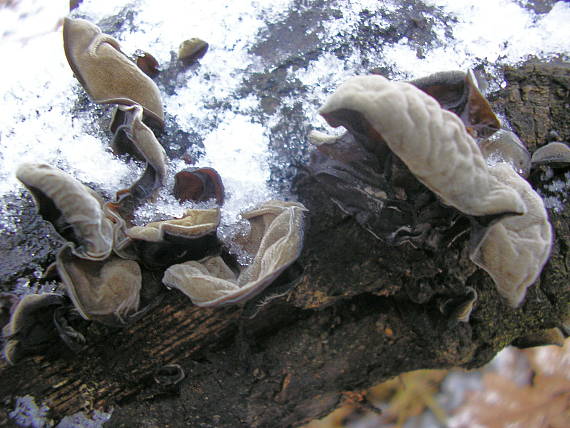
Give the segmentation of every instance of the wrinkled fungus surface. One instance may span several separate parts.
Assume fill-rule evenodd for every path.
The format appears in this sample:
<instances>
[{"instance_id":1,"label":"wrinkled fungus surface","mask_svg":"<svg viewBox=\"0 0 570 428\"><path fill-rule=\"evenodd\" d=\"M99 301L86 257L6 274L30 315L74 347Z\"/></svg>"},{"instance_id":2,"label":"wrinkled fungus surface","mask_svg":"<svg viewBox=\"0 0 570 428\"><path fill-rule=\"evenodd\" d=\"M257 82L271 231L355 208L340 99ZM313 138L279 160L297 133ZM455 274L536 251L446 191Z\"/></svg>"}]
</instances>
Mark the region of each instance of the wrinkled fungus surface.
<instances>
[{"instance_id":1,"label":"wrinkled fungus surface","mask_svg":"<svg viewBox=\"0 0 570 428\"><path fill-rule=\"evenodd\" d=\"M190 297L194 304L201 306L217 306L246 301L262 291L299 257L302 248L303 234L303 214L306 209L299 203L276 201L269 201L256 209L243 213L242 216L249 221L251 227L249 235L244 239L244 247L255 256L251 264L236 275L221 257L209 257L199 261L191 261L167 268L162 283L177 288Z\"/></svg>"},{"instance_id":2,"label":"wrinkled fungus surface","mask_svg":"<svg viewBox=\"0 0 570 428\"><path fill-rule=\"evenodd\" d=\"M58 169L44 164L29 164L25 163L18 168L17 177L30 191L34 197L38 211L43 218L51 222L59 234L66 239L76 244L73 250L78 256L94 260L100 260L109 256L112 248L112 225L103 213L99 196L69 175Z\"/></svg>"},{"instance_id":3,"label":"wrinkled fungus surface","mask_svg":"<svg viewBox=\"0 0 570 428\"><path fill-rule=\"evenodd\" d=\"M513 307L519 306L525 296L527 288L537 280L550 254L552 243L552 230L542 198L533 190L529 183L518 175L510 165L504 163L500 163L490 169L491 173L504 183L509 185L519 193L525 204L526 210L525 215L510 217L505 219L492 226L478 249L472 252L471 258L479 266L486 270L493 279L499 292L508 302Z\"/></svg>"},{"instance_id":4,"label":"wrinkled fungus surface","mask_svg":"<svg viewBox=\"0 0 570 428\"><path fill-rule=\"evenodd\" d=\"M394 154L399 157L419 180L440 197L445 204L453 206L465 214L476 216L499 215L509 213L524 214L524 206L518 195L510 187L503 185L489 174L485 161L477 145L458 116L441 108L438 102L414 86L404 82L392 82L380 76L358 76L348 80L330 97L320 111L331 126L343 125L353 133L363 134L378 144L385 143Z\"/></svg>"},{"instance_id":5,"label":"wrinkled fungus surface","mask_svg":"<svg viewBox=\"0 0 570 428\"><path fill-rule=\"evenodd\" d=\"M119 43L112 37L101 32L100 28L86 20L65 18L63 27L64 49L70 66L85 89L96 103L131 105L137 104L142 105L150 119L160 126L164 124L164 116L161 97L157 86L143 71L121 51Z\"/></svg>"},{"instance_id":6,"label":"wrinkled fungus surface","mask_svg":"<svg viewBox=\"0 0 570 428\"><path fill-rule=\"evenodd\" d=\"M142 277L141 269L135 261L127 260L112 256L103 261L97 261L83 260L73 255L66 245L59 252L57 258L57 269L67 292L81 316L88 320L96 320L111 325L119 325L127 323L128 316L136 312L139 306Z\"/></svg>"},{"instance_id":7,"label":"wrinkled fungus surface","mask_svg":"<svg viewBox=\"0 0 570 428\"><path fill-rule=\"evenodd\" d=\"M317 148L312 155L308 170L342 211L351 216L373 235L395 246L409 241L413 245L436 249L452 243L471 226L469 247L472 260L492 277L500 294L514 307L520 305L529 286L536 282L549 256L552 243L551 227L542 199L524 178L530 171L530 155L518 137L510 131L498 129L500 124L469 73L444 72L408 83L390 81L380 76L361 76L350 78L331 95L320 112L331 126L345 126L348 132L338 138L314 132L309 139ZM472 288L468 296L453 309L454 317L467 322L478 293ZM478 144L472 135L489 136Z\"/></svg>"}]
</instances>

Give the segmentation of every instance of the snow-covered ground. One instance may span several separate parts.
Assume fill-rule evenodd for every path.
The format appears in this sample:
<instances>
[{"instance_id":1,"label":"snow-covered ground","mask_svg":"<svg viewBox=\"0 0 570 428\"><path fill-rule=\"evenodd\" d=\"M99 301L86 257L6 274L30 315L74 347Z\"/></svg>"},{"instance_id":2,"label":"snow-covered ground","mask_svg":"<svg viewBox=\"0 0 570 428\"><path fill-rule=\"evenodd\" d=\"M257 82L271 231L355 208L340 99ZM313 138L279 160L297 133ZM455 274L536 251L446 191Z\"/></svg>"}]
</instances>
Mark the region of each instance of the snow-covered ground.
<instances>
[{"instance_id":1,"label":"snow-covered ground","mask_svg":"<svg viewBox=\"0 0 570 428\"><path fill-rule=\"evenodd\" d=\"M239 92L244 80L254 73L262 73L276 66L251 51L270 29L268 25L285 20L291 11L322 7L322 2L281 0L191 2L184 0L169 0L167 8L163 2L141 0L130 3L135 14L131 29L116 35L126 53L141 49L150 52L164 65L183 39L199 37L209 42L210 48L198 67L186 73L186 81L171 95L163 94L164 107L182 130L199 134L204 144L204 155L198 159L198 165L215 167L223 177L229 194L225 220L231 223L238 212L276 194L269 184L272 157L268 145L271 124L279 121L279 111L264 124L253 118L252 112L260 109L260 99L253 94L243 97ZM327 1L338 13L315 30L322 53L307 66L290 72L290 78L296 78L305 89L305 96L281 100L283 105L299 103L309 125L323 126L316 112L328 94L346 77L367 72L370 64L387 67L395 78L412 78L447 69L466 69L484 62L493 64L516 63L529 55L550 56L570 53L570 4L558 1L547 14L537 14L517 2L508 0L476 2L435 0L424 1L438 13L423 12L418 16L431 26L432 41L418 53L418 42L403 36L393 43L383 43L381 55L356 48L347 55L339 56L333 50L355 30L364 26L389 29L401 1ZM5 59L0 80L0 198L21 189L13 172L22 161L45 162L69 171L80 180L95 186L109 197L140 175L141 166L134 162L127 163L111 154L108 141L90 113L79 115L72 109L82 90L69 68L62 49L61 19L67 14L68 1L49 1L20 0L14 8L0 8L0 55ZM121 11L126 2L85 0L73 14L97 21ZM148 209L174 215L181 212L174 201L166 199ZM0 230L13 231L18 228L0 203ZM185 165L179 160L172 159L170 168L171 176ZM153 216L147 212L141 214L144 221ZM220 108L212 107L213 100Z\"/></svg>"}]
</instances>

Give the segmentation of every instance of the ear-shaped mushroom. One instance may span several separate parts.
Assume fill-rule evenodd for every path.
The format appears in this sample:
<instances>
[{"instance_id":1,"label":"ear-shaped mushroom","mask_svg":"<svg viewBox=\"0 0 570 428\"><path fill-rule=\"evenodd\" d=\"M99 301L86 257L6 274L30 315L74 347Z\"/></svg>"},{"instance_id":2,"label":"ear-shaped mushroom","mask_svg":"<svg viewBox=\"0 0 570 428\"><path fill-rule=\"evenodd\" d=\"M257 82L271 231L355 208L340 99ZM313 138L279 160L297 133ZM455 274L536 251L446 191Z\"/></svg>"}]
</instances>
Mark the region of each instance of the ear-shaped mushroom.
<instances>
[{"instance_id":1,"label":"ear-shaped mushroom","mask_svg":"<svg viewBox=\"0 0 570 428\"><path fill-rule=\"evenodd\" d=\"M160 71L160 67L158 62L154 56L147 52L141 51L137 51L135 54L135 62L138 67L148 76L152 78L157 76Z\"/></svg>"},{"instance_id":2,"label":"ear-shaped mushroom","mask_svg":"<svg viewBox=\"0 0 570 428\"><path fill-rule=\"evenodd\" d=\"M517 135L510 131L505 129L501 129L480 143L479 146L486 159L492 163L497 162L506 162L510 164L517 173L523 177L527 177L530 172L531 160L530 155L523 142L519 139Z\"/></svg>"},{"instance_id":3,"label":"ear-shaped mushroom","mask_svg":"<svg viewBox=\"0 0 570 428\"><path fill-rule=\"evenodd\" d=\"M520 349L523 349L540 346L556 345L561 347L564 346L565 338L562 331L557 327L543 330L535 333L518 338L511 344Z\"/></svg>"},{"instance_id":4,"label":"ear-shaped mushroom","mask_svg":"<svg viewBox=\"0 0 570 428\"><path fill-rule=\"evenodd\" d=\"M18 302L18 296L12 293L1 292L0 295L0 330L2 330L6 324L7 325L16 306Z\"/></svg>"},{"instance_id":5,"label":"ear-shaped mushroom","mask_svg":"<svg viewBox=\"0 0 570 428\"><path fill-rule=\"evenodd\" d=\"M468 222L458 222L459 214L454 208L443 206L432 192L416 180L405 165L393 155L386 145L372 153L365 147L365 141L348 132L339 137L333 137L313 132L309 136L310 142L317 146L317 150L312 152L307 170L311 177L316 180L333 202L344 213L353 217L361 226L375 237L391 245L399 245L407 241L418 247L436 249L449 244L469 228Z\"/></svg>"},{"instance_id":6,"label":"ear-shaped mushroom","mask_svg":"<svg viewBox=\"0 0 570 428\"><path fill-rule=\"evenodd\" d=\"M179 219L174 219L152 222L144 226L135 226L127 230L127 234L130 238L152 242L159 242L167 240L171 241L198 238L211 233L215 232L220 221L220 213L219 209L195 209L187 211L183 217Z\"/></svg>"},{"instance_id":7,"label":"ear-shaped mushroom","mask_svg":"<svg viewBox=\"0 0 570 428\"><path fill-rule=\"evenodd\" d=\"M178 59L186 66L190 65L203 57L206 53L209 47L208 43L198 38L192 38L184 41L180 44L178 52Z\"/></svg>"},{"instance_id":8,"label":"ear-shaped mushroom","mask_svg":"<svg viewBox=\"0 0 570 428\"><path fill-rule=\"evenodd\" d=\"M103 261L90 261L81 259L73 255L70 247L66 245L59 251L56 261L58 271L69 295L77 310L84 319L97 321L111 326L124 325L130 316L134 315L139 306L142 277L140 266L135 261L123 259L113 256Z\"/></svg>"},{"instance_id":9,"label":"ear-shaped mushroom","mask_svg":"<svg viewBox=\"0 0 570 428\"><path fill-rule=\"evenodd\" d=\"M520 195L526 207L526 214L519 216L507 218L492 226L479 246L471 249L471 258L473 262L485 270L492 277L499 292L513 308L519 306L525 296L527 288L537 280L549 256L552 243L552 232L542 198L534 191L527 181L520 177L508 164L500 163L488 169L499 180L514 189Z\"/></svg>"},{"instance_id":10,"label":"ear-shaped mushroom","mask_svg":"<svg viewBox=\"0 0 570 428\"><path fill-rule=\"evenodd\" d=\"M457 114L463 121L467 129L475 132L477 136L485 137L500 129L500 122L486 99L479 90L477 82L473 73L470 69L469 72L465 73L461 71L450 71L440 72L409 82L437 100L444 109L449 110Z\"/></svg>"},{"instance_id":11,"label":"ear-shaped mushroom","mask_svg":"<svg viewBox=\"0 0 570 428\"><path fill-rule=\"evenodd\" d=\"M113 244L113 232L111 223L104 214L101 207L101 202L96 193L62 171L44 164L24 163L17 169L17 178L27 187L34 197L39 212L45 220L50 221L61 236L74 244L73 252L79 257L92 260L98 260L105 259L111 252Z\"/></svg>"},{"instance_id":12,"label":"ear-shaped mushroom","mask_svg":"<svg viewBox=\"0 0 570 428\"><path fill-rule=\"evenodd\" d=\"M52 321L54 310L64 304L65 298L61 295L50 293L43 294L32 294L24 296L17 304L13 310L11 316L10 321L3 329L3 336L6 340L3 351L4 357L10 364L14 364L20 358L28 353L33 353L39 351L44 348L57 337L57 332Z\"/></svg>"},{"instance_id":13,"label":"ear-shaped mushroom","mask_svg":"<svg viewBox=\"0 0 570 428\"><path fill-rule=\"evenodd\" d=\"M459 321L460 322L469 322L470 316L478 297L476 290L471 287L467 287L464 295L456 297L446 298L439 301L439 308L442 313L443 314L448 316L451 322Z\"/></svg>"},{"instance_id":14,"label":"ear-shaped mushroom","mask_svg":"<svg viewBox=\"0 0 570 428\"><path fill-rule=\"evenodd\" d=\"M112 143L112 147L116 154L128 153L146 162L146 168L142 177L128 189L120 192L121 195L130 194L137 200L145 200L165 184L167 172L167 158L165 150L159 143L151 129L143 123L143 108L139 105L127 106L119 106L113 120L111 127L115 133Z\"/></svg>"},{"instance_id":15,"label":"ear-shaped mushroom","mask_svg":"<svg viewBox=\"0 0 570 428\"><path fill-rule=\"evenodd\" d=\"M163 126L164 118L161 96L156 84L129 59L120 49L119 43L112 37L102 33L97 26L85 20L65 18L63 28L64 48L69 64L79 81L95 102L105 104L109 103L127 105L140 104L144 109L145 114L148 118L159 126Z\"/></svg>"},{"instance_id":16,"label":"ear-shaped mushroom","mask_svg":"<svg viewBox=\"0 0 570 428\"><path fill-rule=\"evenodd\" d=\"M117 254L124 258L140 261L145 266L152 269L170 265L191 259L200 259L211 253L213 249L219 246L216 231L220 221L220 209L196 209L188 210L182 218L153 222L143 226L135 226L128 228L125 221L107 205L110 215L116 220L115 235L115 245L114 249Z\"/></svg>"},{"instance_id":17,"label":"ear-shaped mushroom","mask_svg":"<svg viewBox=\"0 0 570 428\"><path fill-rule=\"evenodd\" d=\"M554 168L562 168L570 165L570 148L567 144L560 142L552 142L539 148L533 153L531 161L533 166L543 165L547 165Z\"/></svg>"},{"instance_id":18,"label":"ear-shaped mushroom","mask_svg":"<svg viewBox=\"0 0 570 428\"><path fill-rule=\"evenodd\" d=\"M173 192L175 197L181 202L188 201L202 202L214 198L219 205L222 205L224 201L224 188L222 180L217 171L212 168L205 167L203 168L188 168L179 172L175 176L175 182Z\"/></svg>"},{"instance_id":19,"label":"ear-shaped mushroom","mask_svg":"<svg viewBox=\"0 0 570 428\"><path fill-rule=\"evenodd\" d=\"M384 141L392 152L402 160L417 179L438 195L445 204L453 206L465 214L473 216L494 216L499 218L506 215L525 213L524 204L517 192L499 181L489 172L483 155L459 118L454 114L442 109L436 100L409 83L401 82L391 82L379 75L353 77L342 84L321 109L320 113L331 126L344 126L351 131L356 126L356 133L367 135L382 145Z\"/></svg>"},{"instance_id":20,"label":"ear-shaped mushroom","mask_svg":"<svg viewBox=\"0 0 570 428\"><path fill-rule=\"evenodd\" d=\"M199 306L219 306L246 301L262 291L299 257L302 248L303 228L303 212L307 210L299 203L276 201L268 201L257 209L241 214L251 223L251 230L246 240L248 249L256 252L253 262L237 277L220 257L209 257L198 262L191 261L169 267L164 274L163 283L168 286L178 288L192 299L193 303Z\"/></svg>"}]
</instances>

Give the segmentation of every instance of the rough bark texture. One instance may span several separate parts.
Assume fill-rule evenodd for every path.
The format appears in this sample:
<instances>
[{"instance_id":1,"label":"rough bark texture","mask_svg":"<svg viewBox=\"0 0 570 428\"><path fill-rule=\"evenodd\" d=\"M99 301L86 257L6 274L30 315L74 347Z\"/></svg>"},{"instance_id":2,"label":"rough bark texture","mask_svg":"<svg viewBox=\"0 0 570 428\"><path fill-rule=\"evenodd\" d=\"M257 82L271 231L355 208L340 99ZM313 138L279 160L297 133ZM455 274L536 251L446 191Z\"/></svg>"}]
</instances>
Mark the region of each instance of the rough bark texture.
<instances>
[{"instance_id":1,"label":"rough bark texture","mask_svg":"<svg viewBox=\"0 0 570 428\"><path fill-rule=\"evenodd\" d=\"M345 392L362 390L404 372L421 368L480 367L516 338L561 324L569 318L570 210L567 202L563 212L549 211L556 235L552 256L538 283L531 287L521 308L510 309L497 293L489 276L469 262L464 237L445 252L433 253L411 248L407 244L397 247L386 246L364 231L353 219L342 214L313 180L300 175L294 186L299 198L310 210L304 250L299 263L303 269L295 288L258 309L252 305L243 308L205 309L192 306L188 299L176 291L169 292L161 306L127 329L113 331L93 324L89 327L87 351L77 356L64 349L56 349L44 356L29 358L14 367L0 361L0 424L7 423L14 397L30 394L50 407L54 419L82 410L114 408L113 417L106 426L284 427L296 426L332 411L343 399ZM508 86L494 101L503 108L514 129L533 148L545 143L554 130L563 141L570 139L569 112L570 66L536 64L506 71ZM463 293L467 285L476 288L479 297L469 323L456 322L440 312L441 301ZM187 376L176 388L161 387L154 381L153 372L166 364L180 363ZM539 172L531 176L534 187L544 186ZM562 178L567 169L555 172Z\"/></svg>"}]
</instances>

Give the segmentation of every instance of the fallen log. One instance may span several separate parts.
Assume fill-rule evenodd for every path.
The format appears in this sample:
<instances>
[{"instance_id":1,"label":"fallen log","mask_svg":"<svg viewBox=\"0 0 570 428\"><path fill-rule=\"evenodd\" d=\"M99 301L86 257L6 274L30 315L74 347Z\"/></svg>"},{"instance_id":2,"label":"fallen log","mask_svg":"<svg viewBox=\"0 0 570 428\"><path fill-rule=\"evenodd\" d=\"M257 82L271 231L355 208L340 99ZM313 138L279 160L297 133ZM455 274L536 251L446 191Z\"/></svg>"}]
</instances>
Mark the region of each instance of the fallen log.
<instances>
[{"instance_id":1,"label":"fallen log","mask_svg":"<svg viewBox=\"0 0 570 428\"><path fill-rule=\"evenodd\" d=\"M29 394L50 408L50 417L56 420L79 411L112 410L112 418L105 426L280 427L295 426L327 414L342 402L346 392L361 390L410 370L432 368L478 368L490 361L497 352L521 337L568 323L570 316L570 206L565 198L547 189L548 180L564 180L565 168L546 180L539 170L529 180L544 195L562 198L560 206L550 205L549 213L555 236L552 254L538 282L530 288L522 306L513 310L499 296L490 277L470 261L463 236L445 251L437 252L416 249L409 245L389 246L374 238L328 198L315 180L299 175L293 184L300 201L309 209L304 249L298 263L301 270L292 290L269 289L265 298L240 307L211 309L195 307L179 291L169 291L160 306L129 327L115 330L95 324L90 325L87 350L77 355L66 349L54 349L47 354L29 358L13 366L0 361L0 424L7 424L16 397ZM532 64L504 71L508 86L493 98L494 106L502 108L513 127L532 150L554 136L566 142L570 137L570 111L566 108L570 86L569 64ZM459 322L440 310L443 303L469 285L479 296L468 322ZM155 381L158 369L176 363L186 372L184 380L173 386Z\"/></svg>"}]
</instances>

